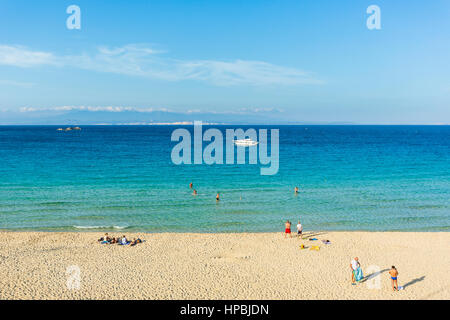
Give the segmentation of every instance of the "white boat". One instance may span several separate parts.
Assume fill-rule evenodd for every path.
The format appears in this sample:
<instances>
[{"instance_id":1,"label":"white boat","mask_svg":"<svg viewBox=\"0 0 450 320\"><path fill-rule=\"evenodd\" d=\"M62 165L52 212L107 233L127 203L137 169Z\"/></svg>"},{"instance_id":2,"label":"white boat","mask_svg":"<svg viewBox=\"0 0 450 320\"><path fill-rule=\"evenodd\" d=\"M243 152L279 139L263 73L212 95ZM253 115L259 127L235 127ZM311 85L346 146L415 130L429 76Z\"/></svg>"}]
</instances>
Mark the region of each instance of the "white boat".
<instances>
[{"instance_id":1,"label":"white boat","mask_svg":"<svg viewBox=\"0 0 450 320\"><path fill-rule=\"evenodd\" d=\"M251 139L244 139L240 140L236 140L234 141L235 145L240 146L246 147L249 146L254 146L258 145L258 142L254 141Z\"/></svg>"}]
</instances>

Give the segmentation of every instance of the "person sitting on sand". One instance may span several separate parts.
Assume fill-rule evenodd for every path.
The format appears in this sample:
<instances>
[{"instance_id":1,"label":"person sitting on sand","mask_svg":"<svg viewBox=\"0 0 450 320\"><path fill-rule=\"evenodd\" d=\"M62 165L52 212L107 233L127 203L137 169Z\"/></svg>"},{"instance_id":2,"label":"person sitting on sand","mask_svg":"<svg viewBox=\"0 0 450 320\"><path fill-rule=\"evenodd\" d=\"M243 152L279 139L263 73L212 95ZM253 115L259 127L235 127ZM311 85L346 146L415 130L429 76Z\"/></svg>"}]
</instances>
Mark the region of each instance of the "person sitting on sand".
<instances>
[{"instance_id":1,"label":"person sitting on sand","mask_svg":"<svg viewBox=\"0 0 450 320\"><path fill-rule=\"evenodd\" d=\"M105 236L99 239L98 242L110 242L111 240L109 237L108 233L105 233Z\"/></svg>"},{"instance_id":2,"label":"person sitting on sand","mask_svg":"<svg viewBox=\"0 0 450 320\"><path fill-rule=\"evenodd\" d=\"M124 234L120 242L122 245L127 245L128 243L128 241L126 237L125 236Z\"/></svg>"},{"instance_id":3,"label":"person sitting on sand","mask_svg":"<svg viewBox=\"0 0 450 320\"><path fill-rule=\"evenodd\" d=\"M398 291L398 285L397 281L398 275L399 274L395 266L392 266L391 270L389 272L391 278L391 282L393 290L394 291Z\"/></svg>"},{"instance_id":4,"label":"person sitting on sand","mask_svg":"<svg viewBox=\"0 0 450 320\"><path fill-rule=\"evenodd\" d=\"M300 238L301 239L302 239L303 229L303 227L300 221L298 221L297 228L298 235Z\"/></svg>"},{"instance_id":5,"label":"person sitting on sand","mask_svg":"<svg viewBox=\"0 0 450 320\"><path fill-rule=\"evenodd\" d=\"M285 239L289 233L290 238L291 236L292 238L291 229L291 223L288 219L285 224Z\"/></svg>"}]
</instances>

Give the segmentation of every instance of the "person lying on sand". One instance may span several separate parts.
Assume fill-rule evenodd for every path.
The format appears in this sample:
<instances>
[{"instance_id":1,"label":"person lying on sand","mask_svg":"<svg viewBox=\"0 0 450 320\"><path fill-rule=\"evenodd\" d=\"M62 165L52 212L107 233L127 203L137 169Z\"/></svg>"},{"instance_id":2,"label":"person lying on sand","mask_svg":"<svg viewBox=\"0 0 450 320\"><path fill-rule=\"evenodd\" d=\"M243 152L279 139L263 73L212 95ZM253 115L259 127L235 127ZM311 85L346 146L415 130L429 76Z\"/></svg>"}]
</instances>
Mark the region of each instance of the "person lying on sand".
<instances>
[{"instance_id":1,"label":"person lying on sand","mask_svg":"<svg viewBox=\"0 0 450 320\"><path fill-rule=\"evenodd\" d=\"M288 219L285 224L285 239L289 233L290 238L291 236L292 238L291 229L291 223Z\"/></svg>"},{"instance_id":2,"label":"person lying on sand","mask_svg":"<svg viewBox=\"0 0 450 320\"><path fill-rule=\"evenodd\" d=\"M134 246L138 244L143 242L140 238L136 239L135 237L130 246Z\"/></svg>"},{"instance_id":3,"label":"person lying on sand","mask_svg":"<svg viewBox=\"0 0 450 320\"><path fill-rule=\"evenodd\" d=\"M395 266L392 266L391 270L389 272L391 278L391 282L393 290L394 291L398 291L398 285L397 281L398 275L399 274Z\"/></svg>"}]
</instances>

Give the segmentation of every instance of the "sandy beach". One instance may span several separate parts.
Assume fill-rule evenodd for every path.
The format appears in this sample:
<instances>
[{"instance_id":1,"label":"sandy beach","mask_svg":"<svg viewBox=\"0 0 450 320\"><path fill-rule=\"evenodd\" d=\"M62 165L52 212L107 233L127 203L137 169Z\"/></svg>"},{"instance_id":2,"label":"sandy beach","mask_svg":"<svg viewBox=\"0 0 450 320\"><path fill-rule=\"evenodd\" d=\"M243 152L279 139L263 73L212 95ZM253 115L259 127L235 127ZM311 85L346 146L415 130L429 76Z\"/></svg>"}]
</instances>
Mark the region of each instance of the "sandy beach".
<instances>
[{"instance_id":1,"label":"sandy beach","mask_svg":"<svg viewBox=\"0 0 450 320\"><path fill-rule=\"evenodd\" d=\"M0 299L450 299L450 256L449 251L450 233L350 232L308 232L306 236L317 237L318 241L301 240L296 237L285 239L282 233L258 234L126 234L129 238L140 237L147 242L134 247L114 245L101 245L96 240L102 235L98 233L69 233L1 232L2 244L0 248ZM350 259L355 256L359 257L365 276L372 274L379 268L380 275L369 279L355 286L351 285ZM392 264L399 270L399 285L406 287L402 291L392 292L388 272ZM312 245L321 246L319 251L309 250ZM321 243L326 238L332 243L328 245ZM79 282L73 280L77 275L80 270ZM300 250L301 242L308 248Z\"/></svg>"}]
</instances>

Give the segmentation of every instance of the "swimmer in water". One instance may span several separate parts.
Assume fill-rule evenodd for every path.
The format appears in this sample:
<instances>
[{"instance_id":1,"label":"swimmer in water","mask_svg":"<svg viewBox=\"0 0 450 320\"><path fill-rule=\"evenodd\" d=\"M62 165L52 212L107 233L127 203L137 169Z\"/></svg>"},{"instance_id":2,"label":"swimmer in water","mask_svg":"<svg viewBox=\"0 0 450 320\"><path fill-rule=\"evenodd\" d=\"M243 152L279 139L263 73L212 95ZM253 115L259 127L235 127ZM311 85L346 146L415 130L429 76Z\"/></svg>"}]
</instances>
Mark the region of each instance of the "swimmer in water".
<instances>
[{"instance_id":1,"label":"swimmer in water","mask_svg":"<svg viewBox=\"0 0 450 320\"><path fill-rule=\"evenodd\" d=\"M193 189L193 184L192 181L189 185L190 189Z\"/></svg>"},{"instance_id":2,"label":"swimmer in water","mask_svg":"<svg viewBox=\"0 0 450 320\"><path fill-rule=\"evenodd\" d=\"M299 188L297 187L296 186L294 191L296 195L297 194L299 193Z\"/></svg>"},{"instance_id":3,"label":"swimmer in water","mask_svg":"<svg viewBox=\"0 0 450 320\"><path fill-rule=\"evenodd\" d=\"M199 193L196 192L198 191L194 189L193 191L193 195L195 196Z\"/></svg>"},{"instance_id":4,"label":"swimmer in water","mask_svg":"<svg viewBox=\"0 0 450 320\"><path fill-rule=\"evenodd\" d=\"M216 201L220 201L220 197L219 192L216 196Z\"/></svg>"}]
</instances>

